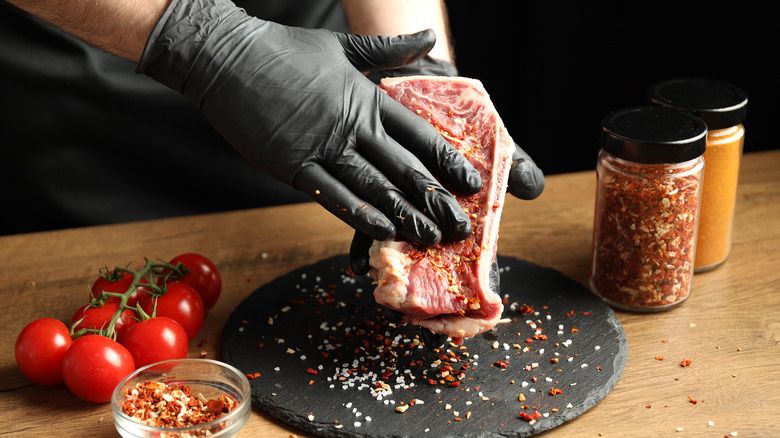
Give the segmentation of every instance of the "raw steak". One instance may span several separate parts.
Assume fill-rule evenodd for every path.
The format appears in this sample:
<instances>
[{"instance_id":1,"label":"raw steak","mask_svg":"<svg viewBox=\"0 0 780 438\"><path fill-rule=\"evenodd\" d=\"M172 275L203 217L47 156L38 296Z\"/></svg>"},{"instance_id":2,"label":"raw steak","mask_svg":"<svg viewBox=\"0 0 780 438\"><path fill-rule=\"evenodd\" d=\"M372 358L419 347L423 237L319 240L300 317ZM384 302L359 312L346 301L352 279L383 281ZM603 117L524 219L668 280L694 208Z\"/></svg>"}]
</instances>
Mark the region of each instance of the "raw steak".
<instances>
[{"instance_id":1,"label":"raw steak","mask_svg":"<svg viewBox=\"0 0 780 438\"><path fill-rule=\"evenodd\" d=\"M406 241L375 241L369 251L371 269L369 275L377 282L374 294L378 303L403 313L405 322L426 327L435 333L449 335L457 341L489 330L496 325L504 309L498 291L490 291L489 280L491 267L496 254L500 218L506 191L507 177L514 145L481 82L466 78L420 76L383 79L380 85L390 96L433 124L444 137L468 158L482 176L483 187L476 195L455 195L472 220L472 234L463 241L447 242L426 249Z\"/></svg>"}]
</instances>

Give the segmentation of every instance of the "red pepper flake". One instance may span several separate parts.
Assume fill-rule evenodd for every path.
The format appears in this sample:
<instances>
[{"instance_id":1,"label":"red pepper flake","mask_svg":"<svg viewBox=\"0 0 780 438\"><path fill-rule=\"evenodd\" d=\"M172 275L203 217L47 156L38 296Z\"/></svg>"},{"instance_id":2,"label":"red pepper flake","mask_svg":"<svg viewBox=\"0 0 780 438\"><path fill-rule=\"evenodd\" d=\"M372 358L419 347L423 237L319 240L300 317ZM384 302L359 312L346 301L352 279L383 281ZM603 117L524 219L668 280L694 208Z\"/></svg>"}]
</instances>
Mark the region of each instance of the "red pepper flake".
<instances>
[{"instance_id":1,"label":"red pepper flake","mask_svg":"<svg viewBox=\"0 0 780 438\"><path fill-rule=\"evenodd\" d=\"M560 394L563 394L563 392L561 389L552 387L549 392L550 395L552 396Z\"/></svg>"},{"instance_id":2,"label":"red pepper flake","mask_svg":"<svg viewBox=\"0 0 780 438\"><path fill-rule=\"evenodd\" d=\"M239 404L232 396L225 394L221 395L216 398L207 400L202 397L192 397L190 386L174 384L170 385L160 382L145 381L125 390L122 411L127 415L142 423L156 427L177 428L192 426L212 421L228 413Z\"/></svg>"},{"instance_id":3,"label":"red pepper flake","mask_svg":"<svg viewBox=\"0 0 780 438\"><path fill-rule=\"evenodd\" d=\"M692 398L693 397L688 396L688 400L693 404L697 404L698 402L699 401Z\"/></svg>"},{"instance_id":4,"label":"red pepper flake","mask_svg":"<svg viewBox=\"0 0 780 438\"><path fill-rule=\"evenodd\" d=\"M521 419L522 419L529 422L541 417L542 417L542 414L537 411L535 411L531 414L522 411L518 414Z\"/></svg>"},{"instance_id":5,"label":"red pepper flake","mask_svg":"<svg viewBox=\"0 0 780 438\"><path fill-rule=\"evenodd\" d=\"M662 356L655 356L655 360L663 361L664 359L664 357Z\"/></svg>"},{"instance_id":6,"label":"red pepper flake","mask_svg":"<svg viewBox=\"0 0 780 438\"><path fill-rule=\"evenodd\" d=\"M316 370L312 368L307 368L306 372L309 374L313 374L314 375L318 374L317 370Z\"/></svg>"},{"instance_id":7,"label":"red pepper flake","mask_svg":"<svg viewBox=\"0 0 780 438\"><path fill-rule=\"evenodd\" d=\"M533 339L529 338L528 338L524 341L527 343L533 343Z\"/></svg>"},{"instance_id":8,"label":"red pepper flake","mask_svg":"<svg viewBox=\"0 0 780 438\"><path fill-rule=\"evenodd\" d=\"M692 361L687 359L683 359L681 362L681 367L685 367L689 366L692 362Z\"/></svg>"},{"instance_id":9,"label":"red pepper flake","mask_svg":"<svg viewBox=\"0 0 780 438\"><path fill-rule=\"evenodd\" d=\"M449 383L449 386L452 387L456 387L460 385L460 382L458 381L453 381Z\"/></svg>"},{"instance_id":10,"label":"red pepper flake","mask_svg":"<svg viewBox=\"0 0 780 438\"><path fill-rule=\"evenodd\" d=\"M521 315L525 315L534 313L534 309L532 306L526 305L522 305L518 310L518 311Z\"/></svg>"}]
</instances>

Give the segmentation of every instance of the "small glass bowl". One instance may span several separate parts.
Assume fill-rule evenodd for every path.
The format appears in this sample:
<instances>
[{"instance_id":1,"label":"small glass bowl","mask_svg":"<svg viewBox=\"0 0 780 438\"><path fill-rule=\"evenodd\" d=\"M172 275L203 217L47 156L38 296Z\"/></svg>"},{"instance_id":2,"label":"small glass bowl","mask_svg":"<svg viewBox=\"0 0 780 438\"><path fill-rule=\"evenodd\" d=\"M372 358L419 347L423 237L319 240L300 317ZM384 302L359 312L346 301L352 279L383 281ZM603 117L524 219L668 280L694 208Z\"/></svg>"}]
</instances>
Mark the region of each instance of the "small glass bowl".
<instances>
[{"instance_id":1,"label":"small glass bowl","mask_svg":"<svg viewBox=\"0 0 780 438\"><path fill-rule=\"evenodd\" d=\"M123 438L197 437L204 436L224 438L234 436L243 426L249 417L251 404L249 380L239 370L227 364L209 359L188 358L163 361L140 368L129 375L115 389L112 398L112 408L116 429ZM224 394L234 397L238 404L232 411L210 422L182 428L164 428L147 425L129 416L122 411L126 388L134 388L137 383L143 383L148 381L161 382L168 384L182 384L190 387L192 396L196 397L200 394L206 399L212 399Z\"/></svg>"}]
</instances>

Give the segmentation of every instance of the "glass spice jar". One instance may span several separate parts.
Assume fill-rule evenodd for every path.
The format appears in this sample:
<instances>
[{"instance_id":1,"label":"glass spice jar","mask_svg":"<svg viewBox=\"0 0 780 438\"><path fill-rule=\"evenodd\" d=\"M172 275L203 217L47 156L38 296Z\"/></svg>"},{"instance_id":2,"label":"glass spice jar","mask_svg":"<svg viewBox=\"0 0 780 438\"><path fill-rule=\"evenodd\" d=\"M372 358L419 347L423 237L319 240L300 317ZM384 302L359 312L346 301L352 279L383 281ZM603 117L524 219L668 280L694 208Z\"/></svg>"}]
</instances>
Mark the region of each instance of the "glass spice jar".
<instances>
[{"instance_id":1,"label":"glass spice jar","mask_svg":"<svg viewBox=\"0 0 780 438\"><path fill-rule=\"evenodd\" d=\"M703 78L684 78L658 82L648 89L648 98L652 104L688 112L696 115L706 123L708 130L706 149L704 156L706 174L703 184L694 272L698 273L714 269L726 261L730 253L732 231L739 171L744 142L745 130L742 124L747 112L747 94L740 88L722 81Z\"/></svg>"},{"instance_id":2,"label":"glass spice jar","mask_svg":"<svg viewBox=\"0 0 780 438\"><path fill-rule=\"evenodd\" d=\"M641 106L613 112L602 119L601 147L597 163L597 189L595 206L590 289L612 306L627 310L647 312L664 310L680 304L689 296L691 289L704 162L702 156L705 150L707 128L702 120L692 114L654 106Z\"/></svg>"}]
</instances>

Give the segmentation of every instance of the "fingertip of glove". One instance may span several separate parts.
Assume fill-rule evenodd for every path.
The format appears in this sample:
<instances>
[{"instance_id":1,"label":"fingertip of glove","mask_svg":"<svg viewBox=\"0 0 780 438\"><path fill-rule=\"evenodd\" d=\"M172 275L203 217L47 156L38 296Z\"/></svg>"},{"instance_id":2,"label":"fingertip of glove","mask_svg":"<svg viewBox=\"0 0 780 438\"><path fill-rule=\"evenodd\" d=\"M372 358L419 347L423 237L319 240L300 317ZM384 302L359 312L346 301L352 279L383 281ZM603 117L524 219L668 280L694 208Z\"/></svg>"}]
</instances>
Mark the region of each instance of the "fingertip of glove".
<instances>
[{"instance_id":1,"label":"fingertip of glove","mask_svg":"<svg viewBox=\"0 0 780 438\"><path fill-rule=\"evenodd\" d=\"M411 34L401 35L400 38L410 38L416 40L419 44L424 45L434 46L436 42L436 34L431 28L416 32Z\"/></svg>"},{"instance_id":2,"label":"fingertip of glove","mask_svg":"<svg viewBox=\"0 0 780 438\"><path fill-rule=\"evenodd\" d=\"M512 195L520 199L529 200L535 199L541 195L545 187L545 179L542 170L531 161L525 160L521 160L512 170L510 177L509 185L508 189Z\"/></svg>"},{"instance_id":3,"label":"fingertip of glove","mask_svg":"<svg viewBox=\"0 0 780 438\"><path fill-rule=\"evenodd\" d=\"M368 257L360 256L353 256L351 253L350 258L350 269L354 275L363 275L367 274L370 270L370 265Z\"/></svg>"}]
</instances>

